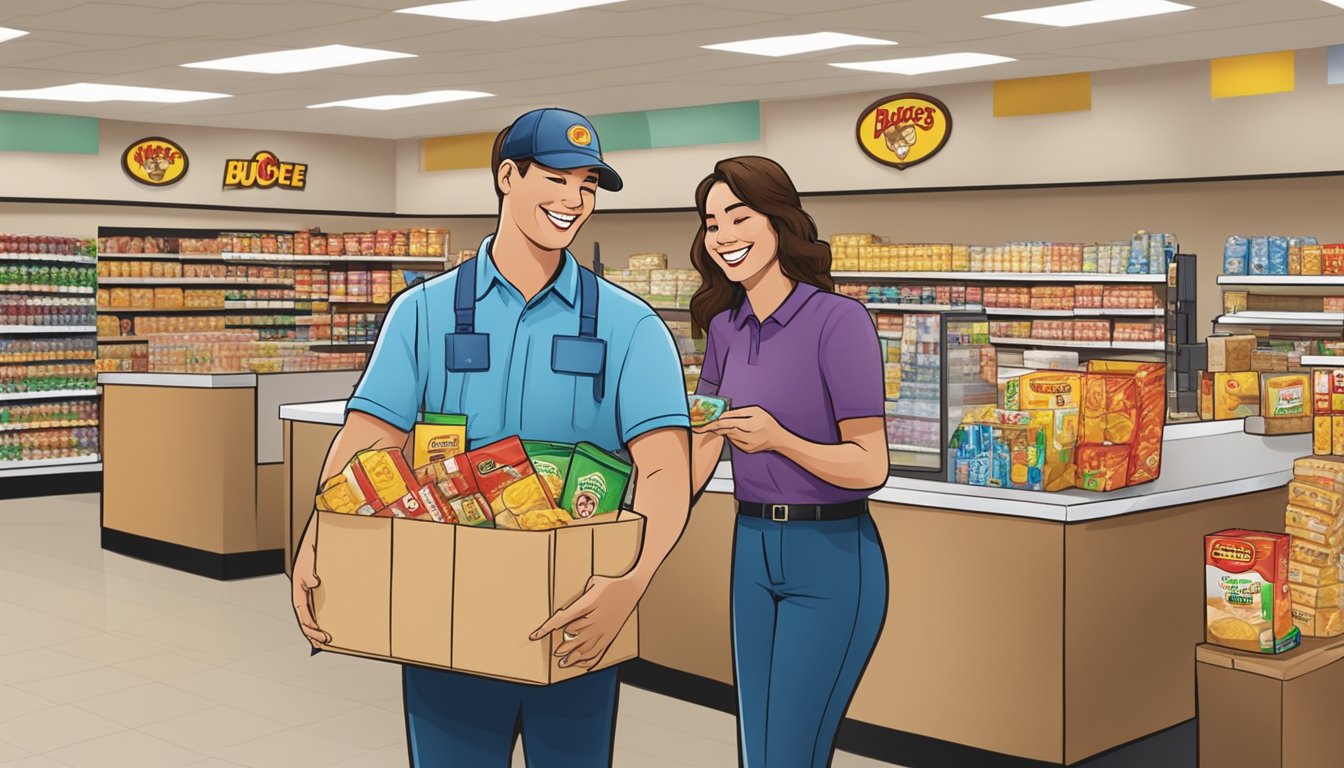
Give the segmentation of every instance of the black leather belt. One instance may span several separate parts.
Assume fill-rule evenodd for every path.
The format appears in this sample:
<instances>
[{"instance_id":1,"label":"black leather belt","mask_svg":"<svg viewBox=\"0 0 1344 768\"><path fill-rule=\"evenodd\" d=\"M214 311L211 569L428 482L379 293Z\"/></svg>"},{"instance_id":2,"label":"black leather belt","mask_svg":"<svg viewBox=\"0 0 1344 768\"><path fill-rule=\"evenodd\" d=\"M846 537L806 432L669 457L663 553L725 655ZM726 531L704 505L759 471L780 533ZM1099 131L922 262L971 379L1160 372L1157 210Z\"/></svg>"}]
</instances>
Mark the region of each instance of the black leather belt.
<instances>
[{"instance_id":1,"label":"black leather belt","mask_svg":"<svg viewBox=\"0 0 1344 768\"><path fill-rule=\"evenodd\" d=\"M868 509L867 499L842 503L816 505L796 504L764 504L738 501L738 514L754 518L761 518L778 522L801 521L828 521L850 519L866 513Z\"/></svg>"}]
</instances>

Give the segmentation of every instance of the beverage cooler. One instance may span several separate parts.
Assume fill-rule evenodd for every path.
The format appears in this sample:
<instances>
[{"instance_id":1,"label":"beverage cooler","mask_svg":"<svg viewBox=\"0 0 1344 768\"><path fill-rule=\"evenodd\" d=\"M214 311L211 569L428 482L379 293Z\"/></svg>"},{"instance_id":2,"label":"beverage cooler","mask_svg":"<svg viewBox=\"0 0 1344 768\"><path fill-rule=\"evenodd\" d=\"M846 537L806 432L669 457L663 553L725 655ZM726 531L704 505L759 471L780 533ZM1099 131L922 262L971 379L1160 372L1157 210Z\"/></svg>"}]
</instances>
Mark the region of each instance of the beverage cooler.
<instances>
[{"instance_id":1,"label":"beverage cooler","mask_svg":"<svg viewBox=\"0 0 1344 768\"><path fill-rule=\"evenodd\" d=\"M990 342L987 316L978 312L944 312L921 310L920 305L894 306L873 310L883 350L886 385L885 424L893 475L950 481L949 443L967 408L998 402L996 354Z\"/></svg>"}]
</instances>

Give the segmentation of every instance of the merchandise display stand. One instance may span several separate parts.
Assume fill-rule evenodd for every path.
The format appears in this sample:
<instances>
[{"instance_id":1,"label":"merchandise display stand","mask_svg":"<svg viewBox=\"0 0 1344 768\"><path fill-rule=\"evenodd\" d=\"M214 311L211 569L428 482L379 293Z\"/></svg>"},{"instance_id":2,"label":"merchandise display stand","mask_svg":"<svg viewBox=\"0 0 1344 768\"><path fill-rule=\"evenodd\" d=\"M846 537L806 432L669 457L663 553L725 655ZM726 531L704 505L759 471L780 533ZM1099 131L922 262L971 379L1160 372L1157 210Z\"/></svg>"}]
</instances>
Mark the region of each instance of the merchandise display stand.
<instances>
[{"instance_id":1,"label":"merchandise display stand","mask_svg":"<svg viewBox=\"0 0 1344 768\"><path fill-rule=\"evenodd\" d=\"M281 374L102 374L99 379L104 390L106 461L102 502L102 545L106 549L215 579L232 579L280 572L284 569L285 509L289 481L284 462L284 438L279 413L281 405L315 395L348 397L360 374L340 371Z\"/></svg>"}]
</instances>

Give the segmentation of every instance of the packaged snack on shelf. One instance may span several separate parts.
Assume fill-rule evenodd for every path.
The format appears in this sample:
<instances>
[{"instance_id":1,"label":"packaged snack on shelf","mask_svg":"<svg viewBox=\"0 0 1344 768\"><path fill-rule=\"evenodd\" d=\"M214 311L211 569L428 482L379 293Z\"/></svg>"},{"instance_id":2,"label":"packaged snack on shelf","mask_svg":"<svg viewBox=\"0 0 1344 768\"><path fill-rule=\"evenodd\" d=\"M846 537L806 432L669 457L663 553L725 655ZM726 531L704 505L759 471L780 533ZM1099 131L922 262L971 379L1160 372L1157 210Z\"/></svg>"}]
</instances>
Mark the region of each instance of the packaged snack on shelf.
<instances>
[{"instance_id":1,"label":"packaged snack on shelf","mask_svg":"<svg viewBox=\"0 0 1344 768\"><path fill-rule=\"evenodd\" d=\"M1208 372L1242 372L1252 370L1251 357L1257 346L1257 336L1251 335L1212 334L1206 338Z\"/></svg>"},{"instance_id":2,"label":"packaged snack on shelf","mask_svg":"<svg viewBox=\"0 0 1344 768\"><path fill-rule=\"evenodd\" d=\"M1344 458L1311 456L1297 459L1294 463L1294 480L1337 492L1344 492Z\"/></svg>"},{"instance_id":3,"label":"packaged snack on shelf","mask_svg":"<svg viewBox=\"0 0 1344 768\"><path fill-rule=\"evenodd\" d=\"M1261 415L1269 418L1280 417L1297 417L1311 415L1309 394L1310 388L1310 376L1305 373L1273 373L1261 375Z\"/></svg>"},{"instance_id":4,"label":"packaged snack on shelf","mask_svg":"<svg viewBox=\"0 0 1344 768\"><path fill-rule=\"evenodd\" d=\"M1259 415L1260 401L1259 374L1253 371L1229 373L1201 372L1200 409L1201 418L1205 420L1227 420Z\"/></svg>"},{"instance_id":5,"label":"packaged snack on shelf","mask_svg":"<svg viewBox=\"0 0 1344 768\"><path fill-rule=\"evenodd\" d=\"M462 454L466 451L467 416L458 414L425 413L422 421L414 426L414 440L413 463L416 468Z\"/></svg>"},{"instance_id":6,"label":"packaged snack on shelf","mask_svg":"<svg viewBox=\"0 0 1344 768\"><path fill-rule=\"evenodd\" d=\"M1121 373L1132 376L1136 393L1133 434L1130 441L1132 446L1128 484L1133 485L1154 481L1160 476L1162 447L1166 416L1166 369L1165 364L1128 361L1093 360L1088 363L1089 374L1102 373L1116 374ZM1105 430L1112 436L1123 435L1124 417L1128 412L1121 403L1109 417L1112 421ZM1126 389L1117 391L1127 393Z\"/></svg>"},{"instance_id":7,"label":"packaged snack on shelf","mask_svg":"<svg viewBox=\"0 0 1344 768\"><path fill-rule=\"evenodd\" d=\"M1289 275L1289 243L1288 238L1280 236L1272 236L1267 239L1267 275Z\"/></svg>"},{"instance_id":8,"label":"packaged snack on shelf","mask_svg":"<svg viewBox=\"0 0 1344 768\"><path fill-rule=\"evenodd\" d=\"M1206 642L1251 652L1275 654L1289 650L1300 643L1301 631L1294 625L1289 584L1289 538L1286 534L1230 529L1205 536L1206 559L1205 578L1206 615Z\"/></svg>"},{"instance_id":9,"label":"packaged snack on shelf","mask_svg":"<svg viewBox=\"0 0 1344 768\"><path fill-rule=\"evenodd\" d=\"M1306 637L1323 638L1332 638L1344 634L1344 610L1338 607L1321 608L1293 603L1292 608L1292 617L1301 634Z\"/></svg>"},{"instance_id":10,"label":"packaged snack on shelf","mask_svg":"<svg viewBox=\"0 0 1344 768\"><path fill-rule=\"evenodd\" d=\"M1344 275L1344 244L1326 244L1322 246L1322 274L1332 276Z\"/></svg>"},{"instance_id":11,"label":"packaged snack on shelf","mask_svg":"<svg viewBox=\"0 0 1344 768\"><path fill-rule=\"evenodd\" d=\"M1223 255L1224 263L1224 275L1248 275L1249 251L1249 244L1246 238L1238 236L1229 236L1225 242Z\"/></svg>"},{"instance_id":12,"label":"packaged snack on shelf","mask_svg":"<svg viewBox=\"0 0 1344 768\"><path fill-rule=\"evenodd\" d=\"M1323 272L1323 256L1324 250L1322 246L1304 244L1302 250L1302 275L1321 275Z\"/></svg>"},{"instance_id":13,"label":"packaged snack on shelf","mask_svg":"<svg viewBox=\"0 0 1344 768\"><path fill-rule=\"evenodd\" d=\"M1249 238L1248 274L1255 276L1267 275L1269 268L1269 251L1268 238L1263 236Z\"/></svg>"},{"instance_id":14,"label":"packaged snack on shelf","mask_svg":"<svg viewBox=\"0 0 1344 768\"><path fill-rule=\"evenodd\" d=\"M1004 408L1013 411L1026 411L1044 409L1077 409L1081 403L1082 393L1082 374L1042 372L1034 372L1009 379L1005 384Z\"/></svg>"},{"instance_id":15,"label":"packaged snack on shelf","mask_svg":"<svg viewBox=\"0 0 1344 768\"><path fill-rule=\"evenodd\" d=\"M1289 579L1291 584L1299 584L1309 586L1327 586L1341 583L1341 568L1340 564L1322 565L1315 565L1291 560L1289 564Z\"/></svg>"},{"instance_id":16,"label":"packaged snack on shelf","mask_svg":"<svg viewBox=\"0 0 1344 768\"><path fill-rule=\"evenodd\" d=\"M1344 509L1344 493L1317 485L1301 479L1294 479L1288 486L1289 504L1320 512L1332 516L1338 516Z\"/></svg>"},{"instance_id":17,"label":"packaged snack on shelf","mask_svg":"<svg viewBox=\"0 0 1344 768\"><path fill-rule=\"evenodd\" d=\"M632 473L631 465L591 444L581 442L576 445L568 470L559 506L577 520L585 520L594 516L612 513L620 510Z\"/></svg>"}]
</instances>

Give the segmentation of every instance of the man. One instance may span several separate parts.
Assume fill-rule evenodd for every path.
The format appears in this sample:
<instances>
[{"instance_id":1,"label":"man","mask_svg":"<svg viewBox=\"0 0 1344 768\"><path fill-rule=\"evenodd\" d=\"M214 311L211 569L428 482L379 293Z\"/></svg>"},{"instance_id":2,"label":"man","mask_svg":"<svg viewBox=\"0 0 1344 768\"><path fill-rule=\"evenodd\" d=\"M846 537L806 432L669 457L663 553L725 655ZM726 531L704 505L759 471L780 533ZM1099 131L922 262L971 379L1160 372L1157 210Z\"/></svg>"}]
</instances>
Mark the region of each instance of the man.
<instances>
[{"instance_id":1,"label":"man","mask_svg":"<svg viewBox=\"0 0 1344 768\"><path fill-rule=\"evenodd\" d=\"M539 627L530 640L545 641L549 633L562 633L556 653L562 666L594 667L618 633L686 524L690 498L687 406L677 350L663 322L645 303L582 269L567 249L593 211L598 187L618 192L623 181L602 159L596 132L583 116L555 108L525 113L496 139L492 163L501 208L496 232L481 244L477 258L403 293L393 303L365 373L347 407L346 421L328 453L322 477L335 475L357 451L371 447L405 447L419 411L467 414L470 449L510 436L571 443L585 440L611 451L627 449L635 466L634 508L647 518L642 555L630 571L619 578L593 577L586 592ZM563 768L610 765L618 685L614 667L549 686L532 686L407 665L403 667L404 698L412 765L429 767L507 768L520 729L529 766ZM295 611L304 632L313 644L333 642L313 621L311 592L320 582L315 570L314 531L310 522L297 554L293 578Z\"/></svg>"}]
</instances>

